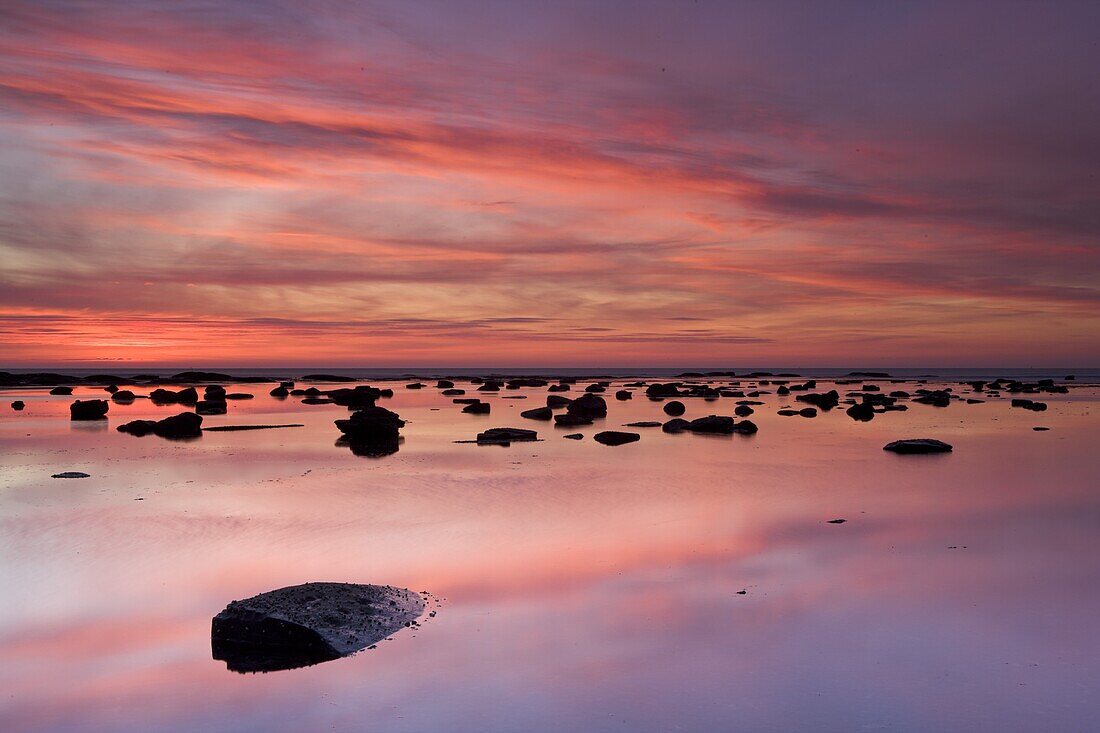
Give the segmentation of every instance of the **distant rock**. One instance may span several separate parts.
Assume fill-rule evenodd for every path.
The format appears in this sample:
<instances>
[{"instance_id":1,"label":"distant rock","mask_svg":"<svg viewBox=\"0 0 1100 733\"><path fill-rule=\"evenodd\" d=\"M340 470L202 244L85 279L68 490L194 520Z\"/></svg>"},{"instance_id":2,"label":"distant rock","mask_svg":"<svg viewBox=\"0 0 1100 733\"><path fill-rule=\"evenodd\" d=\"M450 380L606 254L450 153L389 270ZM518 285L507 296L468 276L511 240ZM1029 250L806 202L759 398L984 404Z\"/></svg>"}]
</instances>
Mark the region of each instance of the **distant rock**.
<instances>
[{"instance_id":1,"label":"distant rock","mask_svg":"<svg viewBox=\"0 0 1100 733\"><path fill-rule=\"evenodd\" d=\"M580 440L584 438L584 435L580 433L574 433L568 434L563 436L564 438L574 440Z\"/></svg>"},{"instance_id":2,"label":"distant rock","mask_svg":"<svg viewBox=\"0 0 1100 733\"><path fill-rule=\"evenodd\" d=\"M491 403L478 401L466 405L462 410L463 413L472 414L490 414L491 410Z\"/></svg>"},{"instance_id":3,"label":"distant rock","mask_svg":"<svg viewBox=\"0 0 1100 733\"><path fill-rule=\"evenodd\" d=\"M158 421L150 420L136 420L117 426L116 431L141 437L149 434L153 434L166 439L186 439L199 437L202 433L201 426L203 419L198 413L184 412Z\"/></svg>"},{"instance_id":4,"label":"distant rock","mask_svg":"<svg viewBox=\"0 0 1100 733\"><path fill-rule=\"evenodd\" d=\"M1036 412L1047 410L1047 404L1043 402L1029 400L1029 399L1014 398L1011 401L1011 407L1017 407Z\"/></svg>"},{"instance_id":5,"label":"distant rock","mask_svg":"<svg viewBox=\"0 0 1100 733\"><path fill-rule=\"evenodd\" d=\"M328 382L333 383L344 383L357 381L356 377L351 377L339 375L320 373L322 374L309 374L302 377L302 381Z\"/></svg>"},{"instance_id":6,"label":"distant rock","mask_svg":"<svg viewBox=\"0 0 1100 733\"><path fill-rule=\"evenodd\" d=\"M178 391L174 391L162 388L155 389L150 394L150 399L156 404L164 405L169 404L178 404L193 405L198 402L198 395L197 390L193 387L189 387Z\"/></svg>"},{"instance_id":7,"label":"distant rock","mask_svg":"<svg viewBox=\"0 0 1100 733\"><path fill-rule=\"evenodd\" d=\"M195 412L200 415L211 415L226 414L227 408L225 401L203 399L199 401L195 404Z\"/></svg>"},{"instance_id":8,"label":"distant rock","mask_svg":"<svg viewBox=\"0 0 1100 733\"><path fill-rule=\"evenodd\" d=\"M533 430L505 427L488 429L478 434L476 440L477 444L484 444L509 445L513 442L533 441L537 440L537 432Z\"/></svg>"},{"instance_id":9,"label":"distant rock","mask_svg":"<svg viewBox=\"0 0 1100 733\"><path fill-rule=\"evenodd\" d=\"M521 411L520 416L527 419L546 421L552 420L554 416L550 407L541 407L537 408Z\"/></svg>"},{"instance_id":10,"label":"distant rock","mask_svg":"<svg viewBox=\"0 0 1100 733\"><path fill-rule=\"evenodd\" d=\"M572 399L559 395L552 394L547 396L547 406L553 409L554 408L567 407L572 401Z\"/></svg>"},{"instance_id":11,"label":"distant rock","mask_svg":"<svg viewBox=\"0 0 1100 733\"><path fill-rule=\"evenodd\" d=\"M334 583L308 583L267 592L244 600L234 601L213 618L211 628L212 657L225 662L230 670L238 672L263 672L300 667L340 658L364 649L405 628L416 625L425 608L424 599L409 590L387 586Z\"/></svg>"},{"instance_id":12,"label":"distant rock","mask_svg":"<svg viewBox=\"0 0 1100 733\"><path fill-rule=\"evenodd\" d=\"M566 413L553 416L555 424L560 427L571 427L589 425L593 424L593 418L584 415Z\"/></svg>"},{"instance_id":13,"label":"distant rock","mask_svg":"<svg viewBox=\"0 0 1100 733\"><path fill-rule=\"evenodd\" d=\"M846 410L846 414L854 420L859 421L869 421L873 419L875 415L874 410L872 405L863 401L862 403L857 403L851 406Z\"/></svg>"},{"instance_id":14,"label":"distant rock","mask_svg":"<svg viewBox=\"0 0 1100 733\"><path fill-rule=\"evenodd\" d=\"M453 396L464 395L466 391L464 389L456 388L448 388L441 391L441 394L445 396Z\"/></svg>"},{"instance_id":15,"label":"distant rock","mask_svg":"<svg viewBox=\"0 0 1100 733\"><path fill-rule=\"evenodd\" d=\"M90 474L76 471L67 471L51 475L51 478L60 479L73 479L86 478L90 477Z\"/></svg>"},{"instance_id":16,"label":"distant rock","mask_svg":"<svg viewBox=\"0 0 1100 733\"><path fill-rule=\"evenodd\" d=\"M22 411L25 407L25 401L17 400L12 402L11 403L11 409L15 411Z\"/></svg>"},{"instance_id":17,"label":"distant rock","mask_svg":"<svg viewBox=\"0 0 1100 733\"><path fill-rule=\"evenodd\" d=\"M422 383L418 382L413 383L405 384L405 388L411 390L418 390L423 388L426 386Z\"/></svg>"},{"instance_id":18,"label":"distant rock","mask_svg":"<svg viewBox=\"0 0 1100 733\"><path fill-rule=\"evenodd\" d=\"M436 387L440 389L450 389L455 387L455 383L453 381L441 379L436 382Z\"/></svg>"},{"instance_id":19,"label":"distant rock","mask_svg":"<svg viewBox=\"0 0 1100 733\"><path fill-rule=\"evenodd\" d=\"M280 385L272 389L269 393L270 396L281 399L288 397L289 393L289 389L281 384Z\"/></svg>"},{"instance_id":20,"label":"distant rock","mask_svg":"<svg viewBox=\"0 0 1100 733\"><path fill-rule=\"evenodd\" d=\"M385 442L394 441L398 438L400 428L405 426L405 421L400 418L398 414L378 406L371 406L355 412L347 419L336 420L334 425L352 442Z\"/></svg>"},{"instance_id":21,"label":"distant rock","mask_svg":"<svg viewBox=\"0 0 1100 733\"><path fill-rule=\"evenodd\" d=\"M655 427L661 427L662 423L658 421L640 421L636 422L628 423L624 426L629 427L648 428Z\"/></svg>"},{"instance_id":22,"label":"distant rock","mask_svg":"<svg viewBox=\"0 0 1100 733\"><path fill-rule=\"evenodd\" d=\"M735 415L741 417L746 417L754 414L753 408L748 405L739 405L735 408L734 413Z\"/></svg>"},{"instance_id":23,"label":"distant rock","mask_svg":"<svg viewBox=\"0 0 1100 733\"><path fill-rule=\"evenodd\" d=\"M50 390L49 394L54 395L63 396L72 395L73 391L73 387L62 386L58 386Z\"/></svg>"},{"instance_id":24,"label":"distant rock","mask_svg":"<svg viewBox=\"0 0 1100 733\"><path fill-rule=\"evenodd\" d=\"M811 407L807 407L800 410L798 412L799 415L806 418L813 418L817 416L818 412L816 408Z\"/></svg>"},{"instance_id":25,"label":"distant rock","mask_svg":"<svg viewBox=\"0 0 1100 733\"><path fill-rule=\"evenodd\" d=\"M953 447L949 444L935 439L904 439L891 442L884 446L883 450L889 451L901 454L922 454L951 452Z\"/></svg>"},{"instance_id":26,"label":"distant rock","mask_svg":"<svg viewBox=\"0 0 1100 733\"><path fill-rule=\"evenodd\" d=\"M628 390L618 390L615 394L616 400L623 401L631 400L633 396L632 392Z\"/></svg>"},{"instance_id":27,"label":"distant rock","mask_svg":"<svg viewBox=\"0 0 1100 733\"><path fill-rule=\"evenodd\" d=\"M732 434L735 430L736 424L734 418L728 416L710 415L709 416L701 417L688 422L684 429L689 431L698 433L721 434Z\"/></svg>"},{"instance_id":28,"label":"distant rock","mask_svg":"<svg viewBox=\"0 0 1100 733\"><path fill-rule=\"evenodd\" d=\"M109 403L105 400L94 399L90 400L76 400L70 406L71 421L85 421L106 419L106 416L109 409Z\"/></svg>"},{"instance_id":29,"label":"distant rock","mask_svg":"<svg viewBox=\"0 0 1100 733\"><path fill-rule=\"evenodd\" d=\"M595 434L593 437L595 441L608 446L616 446L638 441L641 436L637 433L621 431L603 431Z\"/></svg>"},{"instance_id":30,"label":"distant rock","mask_svg":"<svg viewBox=\"0 0 1100 733\"><path fill-rule=\"evenodd\" d=\"M690 423L686 420L682 418L673 418L662 425L662 431L666 433L679 433L686 430Z\"/></svg>"},{"instance_id":31,"label":"distant rock","mask_svg":"<svg viewBox=\"0 0 1100 733\"><path fill-rule=\"evenodd\" d=\"M601 418L605 417L607 413L607 407L606 402L601 396L591 393L585 393L576 399L570 402L566 407L567 412L572 415L586 417L590 419Z\"/></svg>"},{"instance_id":32,"label":"distant rock","mask_svg":"<svg viewBox=\"0 0 1100 733\"><path fill-rule=\"evenodd\" d=\"M839 405L839 394L836 390L832 390L826 393L812 393L800 394L796 396L796 400L808 403L823 411L831 410Z\"/></svg>"},{"instance_id":33,"label":"distant rock","mask_svg":"<svg viewBox=\"0 0 1100 733\"><path fill-rule=\"evenodd\" d=\"M129 390L118 390L112 393L111 399L116 402L126 404L135 401L136 397L135 393Z\"/></svg>"},{"instance_id":34,"label":"distant rock","mask_svg":"<svg viewBox=\"0 0 1100 733\"><path fill-rule=\"evenodd\" d=\"M254 395L250 393L235 392L231 393L224 394L224 400L249 400L254 398Z\"/></svg>"}]
</instances>

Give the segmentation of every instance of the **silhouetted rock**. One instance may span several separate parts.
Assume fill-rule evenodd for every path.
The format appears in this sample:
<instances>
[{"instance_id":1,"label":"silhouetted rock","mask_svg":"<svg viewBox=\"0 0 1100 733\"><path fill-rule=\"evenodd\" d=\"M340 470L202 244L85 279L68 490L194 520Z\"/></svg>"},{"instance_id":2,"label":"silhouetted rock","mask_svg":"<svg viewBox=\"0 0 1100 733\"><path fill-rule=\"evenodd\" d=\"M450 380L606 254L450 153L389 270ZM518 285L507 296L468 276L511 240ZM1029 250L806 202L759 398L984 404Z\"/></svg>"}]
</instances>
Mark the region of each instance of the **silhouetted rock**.
<instances>
[{"instance_id":1,"label":"silhouetted rock","mask_svg":"<svg viewBox=\"0 0 1100 733\"><path fill-rule=\"evenodd\" d=\"M539 420L548 421L553 419L553 413L550 407L541 407L520 412L521 417L534 420Z\"/></svg>"},{"instance_id":2,"label":"silhouetted rock","mask_svg":"<svg viewBox=\"0 0 1100 733\"><path fill-rule=\"evenodd\" d=\"M489 444L508 445L512 442L534 441L537 440L537 431L517 428L501 427L503 428L492 428L482 432L477 435L476 442L480 444Z\"/></svg>"},{"instance_id":3,"label":"silhouetted rock","mask_svg":"<svg viewBox=\"0 0 1100 733\"><path fill-rule=\"evenodd\" d=\"M254 395L250 393L235 392L231 393L226 393L223 399L232 401L249 400L254 398Z\"/></svg>"},{"instance_id":4,"label":"silhouetted rock","mask_svg":"<svg viewBox=\"0 0 1100 733\"><path fill-rule=\"evenodd\" d=\"M564 392L570 390L570 386L567 384L555 384L549 386L547 392Z\"/></svg>"},{"instance_id":5,"label":"silhouetted rock","mask_svg":"<svg viewBox=\"0 0 1100 733\"><path fill-rule=\"evenodd\" d=\"M335 404L331 398L325 397L306 397L301 400L301 404L306 405L318 405Z\"/></svg>"},{"instance_id":6,"label":"silhouetted rock","mask_svg":"<svg viewBox=\"0 0 1100 733\"><path fill-rule=\"evenodd\" d=\"M11 402L11 409L15 411L20 411L24 409L25 405L24 401L18 400Z\"/></svg>"},{"instance_id":7,"label":"silhouetted rock","mask_svg":"<svg viewBox=\"0 0 1100 733\"><path fill-rule=\"evenodd\" d=\"M212 658L225 661L230 671L255 672L295 668L339 658L363 649L407 627L414 626L424 610L424 599L409 590L385 586L338 583L309 583L268 592L244 600L232 602L211 621Z\"/></svg>"},{"instance_id":8,"label":"silhouetted rock","mask_svg":"<svg viewBox=\"0 0 1100 733\"><path fill-rule=\"evenodd\" d=\"M70 410L71 420L77 421L98 420L105 419L109 408L109 403L105 400L93 399L91 400L76 400L70 406Z\"/></svg>"},{"instance_id":9,"label":"silhouetted rock","mask_svg":"<svg viewBox=\"0 0 1100 733\"><path fill-rule=\"evenodd\" d=\"M810 407L799 410L798 414L803 417L808 418L813 418L817 416L817 409Z\"/></svg>"},{"instance_id":10,"label":"silhouetted rock","mask_svg":"<svg viewBox=\"0 0 1100 733\"><path fill-rule=\"evenodd\" d=\"M734 415L741 417L746 417L754 414L753 408L747 405L738 405L734 410Z\"/></svg>"},{"instance_id":11,"label":"silhouetted rock","mask_svg":"<svg viewBox=\"0 0 1100 733\"><path fill-rule=\"evenodd\" d=\"M595 441L605 445L616 446L640 440L640 436L638 433L619 431L603 431L595 434L593 437Z\"/></svg>"},{"instance_id":12,"label":"silhouetted rock","mask_svg":"<svg viewBox=\"0 0 1100 733\"><path fill-rule=\"evenodd\" d=\"M77 479L90 477L90 474L74 471L68 471L54 474L50 478L61 479Z\"/></svg>"},{"instance_id":13,"label":"silhouetted rock","mask_svg":"<svg viewBox=\"0 0 1100 733\"><path fill-rule=\"evenodd\" d=\"M455 382L448 380L441 380L436 381L436 387L440 389L450 389L455 387Z\"/></svg>"},{"instance_id":14,"label":"silhouetted rock","mask_svg":"<svg viewBox=\"0 0 1100 733\"><path fill-rule=\"evenodd\" d=\"M615 398L620 401L626 401L632 399L633 393L628 390L618 390L615 394Z\"/></svg>"},{"instance_id":15,"label":"silhouetted rock","mask_svg":"<svg viewBox=\"0 0 1100 733\"><path fill-rule=\"evenodd\" d=\"M232 375L221 373L198 371L185 371L171 376L168 380L174 383L191 383L214 382L231 382L236 380Z\"/></svg>"},{"instance_id":16,"label":"silhouetted rock","mask_svg":"<svg viewBox=\"0 0 1100 733\"><path fill-rule=\"evenodd\" d=\"M593 420L590 416L569 413L554 415L555 424L560 427L571 427L589 425L593 424Z\"/></svg>"},{"instance_id":17,"label":"silhouetted rock","mask_svg":"<svg viewBox=\"0 0 1100 733\"><path fill-rule=\"evenodd\" d=\"M196 413L184 412L158 421L150 420L135 420L116 427L119 432L125 433L141 437L149 434L153 434L168 439L182 439L195 438L201 436L202 417Z\"/></svg>"},{"instance_id":18,"label":"silhouetted rock","mask_svg":"<svg viewBox=\"0 0 1100 733\"><path fill-rule=\"evenodd\" d=\"M682 432L687 429L690 423L686 420L682 418L673 418L666 422L662 426L662 431L666 433L677 433Z\"/></svg>"},{"instance_id":19,"label":"silhouetted rock","mask_svg":"<svg viewBox=\"0 0 1100 733\"><path fill-rule=\"evenodd\" d=\"M49 394L63 396L72 395L73 391L73 387L58 386L50 390Z\"/></svg>"},{"instance_id":20,"label":"silhouetted rock","mask_svg":"<svg viewBox=\"0 0 1100 733\"><path fill-rule=\"evenodd\" d=\"M1047 408L1047 404L1042 402L1029 400L1029 399L1015 398L1011 400L1011 407L1017 407L1033 411L1045 411Z\"/></svg>"},{"instance_id":21,"label":"silhouetted rock","mask_svg":"<svg viewBox=\"0 0 1100 733\"><path fill-rule=\"evenodd\" d=\"M548 407L553 408L567 407L572 401L571 399L560 395L548 395L546 401Z\"/></svg>"},{"instance_id":22,"label":"silhouetted rock","mask_svg":"<svg viewBox=\"0 0 1100 733\"><path fill-rule=\"evenodd\" d=\"M336 403L354 410L367 408L373 406L378 399L392 397L393 393L392 389L381 389L366 385L359 385L353 388L340 388L316 393L319 395L323 394L331 399Z\"/></svg>"},{"instance_id":23,"label":"silhouetted rock","mask_svg":"<svg viewBox=\"0 0 1100 733\"><path fill-rule=\"evenodd\" d=\"M131 390L118 390L112 393L111 399L115 402L120 403L130 403L136 400L136 396Z\"/></svg>"},{"instance_id":24,"label":"silhouetted rock","mask_svg":"<svg viewBox=\"0 0 1100 733\"><path fill-rule=\"evenodd\" d=\"M202 432L232 432L275 429L304 427L304 424L244 424L240 425L222 425L203 429Z\"/></svg>"},{"instance_id":25,"label":"silhouetted rock","mask_svg":"<svg viewBox=\"0 0 1100 733\"><path fill-rule=\"evenodd\" d=\"M826 393L811 393L796 395L796 400L808 403L824 411L830 410L838 406L839 402L839 393L835 390L831 390Z\"/></svg>"},{"instance_id":26,"label":"silhouetted rock","mask_svg":"<svg viewBox=\"0 0 1100 733\"><path fill-rule=\"evenodd\" d=\"M288 397L289 393L289 389L283 385L279 385L271 390L269 393L270 396L281 399Z\"/></svg>"},{"instance_id":27,"label":"silhouetted rock","mask_svg":"<svg viewBox=\"0 0 1100 733\"><path fill-rule=\"evenodd\" d=\"M320 374L309 374L302 377L302 381L313 381L320 382L341 383L354 382L358 380L353 377L322 373Z\"/></svg>"},{"instance_id":28,"label":"silhouetted rock","mask_svg":"<svg viewBox=\"0 0 1100 733\"><path fill-rule=\"evenodd\" d=\"M441 394L445 396L454 396L461 395L465 394L465 390L458 388L449 388L441 391Z\"/></svg>"},{"instance_id":29,"label":"silhouetted rock","mask_svg":"<svg viewBox=\"0 0 1100 733\"><path fill-rule=\"evenodd\" d=\"M490 414L491 410L491 403L478 401L466 405L462 410L463 413L474 414Z\"/></svg>"},{"instance_id":30,"label":"silhouetted rock","mask_svg":"<svg viewBox=\"0 0 1100 733\"><path fill-rule=\"evenodd\" d=\"M934 439L904 439L891 442L884 446L883 450L889 451L901 454L915 454L938 453L948 452L952 451L952 446L944 442Z\"/></svg>"},{"instance_id":31,"label":"silhouetted rock","mask_svg":"<svg viewBox=\"0 0 1100 733\"><path fill-rule=\"evenodd\" d=\"M644 428L653 427L661 427L662 423L658 421L641 421L637 422L628 423L624 426L629 427L640 427Z\"/></svg>"},{"instance_id":32,"label":"silhouetted rock","mask_svg":"<svg viewBox=\"0 0 1100 733\"><path fill-rule=\"evenodd\" d=\"M335 420L335 425L352 442L364 443L396 440L399 435L399 431L405 424L398 414L378 406L372 406L354 412L348 419Z\"/></svg>"},{"instance_id":33,"label":"silhouetted rock","mask_svg":"<svg viewBox=\"0 0 1100 733\"><path fill-rule=\"evenodd\" d=\"M685 405L679 401L670 401L663 406L663 411L668 415L672 417L677 417L683 415L686 411Z\"/></svg>"},{"instance_id":34,"label":"silhouetted rock","mask_svg":"<svg viewBox=\"0 0 1100 733\"><path fill-rule=\"evenodd\" d=\"M198 395L197 390L193 387L189 387L178 391L174 391L162 388L155 389L150 394L150 398L154 403L159 405L174 404L182 404L193 405L198 402Z\"/></svg>"},{"instance_id":35,"label":"silhouetted rock","mask_svg":"<svg viewBox=\"0 0 1100 733\"><path fill-rule=\"evenodd\" d=\"M867 403L858 403L851 406L846 410L846 414L854 420L859 421L871 421L874 417L874 410L872 405Z\"/></svg>"},{"instance_id":36,"label":"silhouetted rock","mask_svg":"<svg viewBox=\"0 0 1100 733\"><path fill-rule=\"evenodd\" d=\"M584 416L592 419L605 417L607 413L607 407L606 402L601 396L591 393L585 393L576 399L570 402L566 407L567 412L572 415Z\"/></svg>"},{"instance_id":37,"label":"silhouetted rock","mask_svg":"<svg viewBox=\"0 0 1100 733\"><path fill-rule=\"evenodd\" d=\"M934 390L920 389L917 396L913 398L914 402L925 404L937 407L945 407L949 406L951 399L951 394L945 390Z\"/></svg>"},{"instance_id":38,"label":"silhouetted rock","mask_svg":"<svg viewBox=\"0 0 1100 733\"><path fill-rule=\"evenodd\" d=\"M563 436L564 438L574 440L580 440L584 438L584 435L580 433L574 433L568 434Z\"/></svg>"}]
</instances>

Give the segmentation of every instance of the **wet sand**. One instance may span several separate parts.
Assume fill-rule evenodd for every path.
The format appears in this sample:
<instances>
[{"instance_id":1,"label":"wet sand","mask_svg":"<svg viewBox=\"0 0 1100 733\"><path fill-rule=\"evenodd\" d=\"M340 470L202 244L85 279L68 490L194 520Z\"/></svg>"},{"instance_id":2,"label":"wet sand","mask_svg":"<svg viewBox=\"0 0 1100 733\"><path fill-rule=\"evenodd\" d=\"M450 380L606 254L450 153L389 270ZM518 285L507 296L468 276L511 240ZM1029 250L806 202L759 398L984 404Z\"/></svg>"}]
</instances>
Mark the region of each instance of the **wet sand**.
<instances>
[{"instance_id":1,"label":"wet sand","mask_svg":"<svg viewBox=\"0 0 1100 733\"><path fill-rule=\"evenodd\" d=\"M940 408L910 403L908 410L856 422L841 407L809 419L775 413L807 405L773 394L757 397L755 435L672 434L625 424L668 420L659 401L613 398L623 379L607 390L608 418L566 429L518 415L545 402L546 387L485 393L458 379L456 386L492 405L490 415L465 414L431 383L378 401L406 421L397 453L367 458L336 445L345 407L268 397L272 384L239 386L256 399L230 402L227 415L204 415L203 426L304 424L291 430L208 431L187 442L117 433L122 422L176 415L180 405L111 404L107 421L70 422L72 400L105 398L102 389L78 386L71 397L25 388L4 391L0 425L0 635L0 729L7 731L622 730L1089 730L1100 715L1100 621L1099 389L1084 385L1065 395L1021 395L1048 403L1044 413L1011 407L1007 398ZM241 676L210 657L210 619L232 600L311 580L374 583L433 592L439 613L360 654L301 669ZM505 426L538 430L539 441L486 446L468 442L487 429ZM952 453L899 456L881 449L893 440L926 437L946 441ZM687 418L732 413L737 399L684 399ZM640 432L637 442L608 447L591 439L605 429ZM66 470L89 473L79 481L50 478Z\"/></svg>"}]
</instances>

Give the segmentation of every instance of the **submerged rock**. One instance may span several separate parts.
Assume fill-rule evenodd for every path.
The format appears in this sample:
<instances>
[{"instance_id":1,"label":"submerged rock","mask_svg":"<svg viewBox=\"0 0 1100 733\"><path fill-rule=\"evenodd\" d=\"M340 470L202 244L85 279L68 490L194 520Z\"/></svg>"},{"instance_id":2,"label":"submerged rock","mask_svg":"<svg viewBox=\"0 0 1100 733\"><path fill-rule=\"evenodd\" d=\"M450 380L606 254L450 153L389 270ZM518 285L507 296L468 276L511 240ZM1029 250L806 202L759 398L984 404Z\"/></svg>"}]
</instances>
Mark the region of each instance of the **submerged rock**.
<instances>
[{"instance_id":1,"label":"submerged rock","mask_svg":"<svg viewBox=\"0 0 1100 733\"><path fill-rule=\"evenodd\" d=\"M595 441L605 445L616 446L638 441L641 436L637 433L621 431L603 431L592 436Z\"/></svg>"},{"instance_id":2,"label":"submerged rock","mask_svg":"<svg viewBox=\"0 0 1100 733\"><path fill-rule=\"evenodd\" d=\"M884 446L883 450L889 451L901 454L918 454L952 452L952 446L944 442L934 439L904 439L891 442Z\"/></svg>"},{"instance_id":3,"label":"submerged rock","mask_svg":"<svg viewBox=\"0 0 1100 733\"><path fill-rule=\"evenodd\" d=\"M205 399L198 401L195 405L195 410L198 415L207 415L226 414L227 410L226 402L222 400Z\"/></svg>"},{"instance_id":4,"label":"submerged rock","mask_svg":"<svg viewBox=\"0 0 1100 733\"><path fill-rule=\"evenodd\" d=\"M555 425L562 427L569 427L589 425L593 424L593 419L587 416L567 413L554 416Z\"/></svg>"},{"instance_id":5,"label":"submerged rock","mask_svg":"<svg viewBox=\"0 0 1100 733\"><path fill-rule=\"evenodd\" d=\"M71 420L78 421L106 419L106 416L109 409L109 403L105 400L94 399L92 400L76 400L70 406L70 410Z\"/></svg>"},{"instance_id":6,"label":"submerged rock","mask_svg":"<svg viewBox=\"0 0 1100 733\"><path fill-rule=\"evenodd\" d=\"M263 672L295 668L332 660L355 653L415 623L425 610L424 600L417 594L406 589L384 586L341 583L308 583L267 592L244 600L234 601L212 619L211 642L213 659L226 661L228 669L238 672Z\"/></svg>"}]
</instances>

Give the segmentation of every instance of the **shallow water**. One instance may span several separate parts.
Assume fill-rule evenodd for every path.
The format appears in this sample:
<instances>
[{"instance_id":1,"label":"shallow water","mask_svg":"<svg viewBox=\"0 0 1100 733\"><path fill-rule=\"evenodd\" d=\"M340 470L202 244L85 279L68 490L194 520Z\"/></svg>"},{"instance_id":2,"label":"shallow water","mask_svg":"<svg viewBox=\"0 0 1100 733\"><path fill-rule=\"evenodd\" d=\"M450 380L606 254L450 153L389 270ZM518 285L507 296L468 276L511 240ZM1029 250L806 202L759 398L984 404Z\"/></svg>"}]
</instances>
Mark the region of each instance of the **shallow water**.
<instances>
[{"instance_id":1,"label":"shallow water","mask_svg":"<svg viewBox=\"0 0 1100 733\"><path fill-rule=\"evenodd\" d=\"M229 404L230 415L207 417L203 425L301 422L306 428L208 434L190 443L131 437L113 430L123 420L176 414L179 406L112 405L108 424L70 424L67 407L74 398L105 395L98 389L78 388L71 399L28 389L4 391L0 419L0 731L505 731L830 730L1093 731L1100 716L1100 457L1100 388L1037 397L1051 406L1044 414L1009 408L1007 400L937 408L921 405L856 424L839 409L810 420L773 414L790 400L768 394L752 419L761 427L756 436L711 437L643 429L641 442L608 448L590 440L599 429L664 417L657 402L609 400L610 416L577 443L551 425L520 419L519 411L544 403L544 387L492 395L493 415L468 416L430 387L379 402L409 420L398 454L366 459L334 445L345 408L270 399L270 385L243 385L258 398ZM320 580L392 584L445 598L435 618L355 656L303 669L241 676L210 657L210 621L229 601L287 585ZM494 425L536 428L545 441L502 447L453 443ZM936 437L956 446L942 456L896 456L880 446L904 437ZM688 417L732 411L734 400L688 401ZM85 470L92 478L59 481L51 473ZM28 402L22 414L6 408L12 398Z\"/></svg>"}]
</instances>

